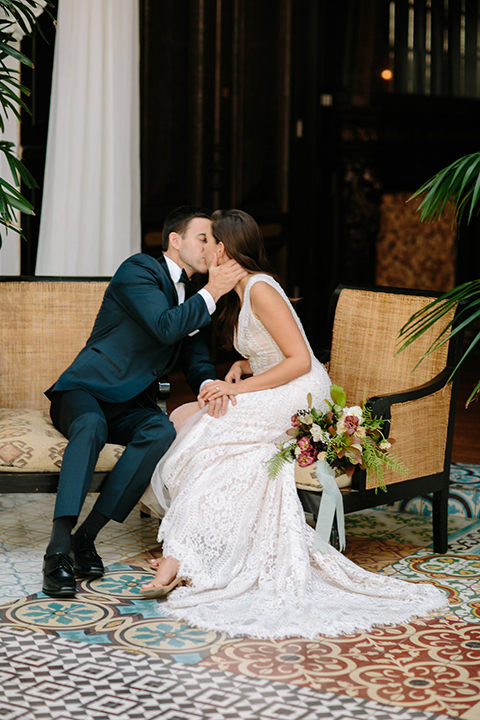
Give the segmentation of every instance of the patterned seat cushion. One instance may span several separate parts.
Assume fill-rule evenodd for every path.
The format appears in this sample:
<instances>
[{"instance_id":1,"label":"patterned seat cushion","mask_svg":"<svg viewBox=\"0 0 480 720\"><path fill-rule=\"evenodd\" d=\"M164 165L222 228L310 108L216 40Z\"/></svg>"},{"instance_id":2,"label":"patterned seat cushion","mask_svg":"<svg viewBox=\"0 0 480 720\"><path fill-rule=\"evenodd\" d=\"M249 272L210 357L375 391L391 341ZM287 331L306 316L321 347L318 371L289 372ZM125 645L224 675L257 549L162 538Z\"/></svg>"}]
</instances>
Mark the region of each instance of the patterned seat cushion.
<instances>
[{"instance_id":1,"label":"patterned seat cushion","mask_svg":"<svg viewBox=\"0 0 480 720\"><path fill-rule=\"evenodd\" d=\"M0 472L39 473L58 473L62 463L64 450L68 442L64 436L55 429L51 421L47 410L25 409L12 409L2 408L0 412ZM109 472L113 467L122 453L124 448L118 445L107 444L101 452L95 470L99 472Z\"/></svg>"}]
</instances>

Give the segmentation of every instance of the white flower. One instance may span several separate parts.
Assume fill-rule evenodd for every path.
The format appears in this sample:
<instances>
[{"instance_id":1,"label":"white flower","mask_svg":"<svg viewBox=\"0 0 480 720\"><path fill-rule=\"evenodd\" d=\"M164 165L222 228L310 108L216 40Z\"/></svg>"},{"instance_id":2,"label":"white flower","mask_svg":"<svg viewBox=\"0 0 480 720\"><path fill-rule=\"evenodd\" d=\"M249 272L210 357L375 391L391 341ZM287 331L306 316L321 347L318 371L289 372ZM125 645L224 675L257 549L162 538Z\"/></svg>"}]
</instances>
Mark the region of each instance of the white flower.
<instances>
[{"instance_id":1,"label":"white flower","mask_svg":"<svg viewBox=\"0 0 480 720\"><path fill-rule=\"evenodd\" d=\"M362 438L366 436L366 428L360 425L359 426L355 432L355 434L358 438Z\"/></svg>"},{"instance_id":2,"label":"white flower","mask_svg":"<svg viewBox=\"0 0 480 720\"><path fill-rule=\"evenodd\" d=\"M379 449L382 450L389 450L391 447L391 443L386 440L384 440L379 443Z\"/></svg>"},{"instance_id":3,"label":"white flower","mask_svg":"<svg viewBox=\"0 0 480 720\"><path fill-rule=\"evenodd\" d=\"M363 422L363 411L361 407L357 406L353 406L345 409L343 413L343 417L352 416L359 418L360 424Z\"/></svg>"},{"instance_id":4,"label":"white flower","mask_svg":"<svg viewBox=\"0 0 480 720\"><path fill-rule=\"evenodd\" d=\"M325 442L325 433L320 427L317 423L313 423L310 429L314 442Z\"/></svg>"},{"instance_id":5,"label":"white flower","mask_svg":"<svg viewBox=\"0 0 480 720\"><path fill-rule=\"evenodd\" d=\"M344 418L343 414L342 416L338 421L337 423L336 434L339 435L345 432Z\"/></svg>"},{"instance_id":6,"label":"white flower","mask_svg":"<svg viewBox=\"0 0 480 720\"><path fill-rule=\"evenodd\" d=\"M294 451L295 457L297 457L298 458L301 453L301 449L300 449L297 444Z\"/></svg>"}]
</instances>

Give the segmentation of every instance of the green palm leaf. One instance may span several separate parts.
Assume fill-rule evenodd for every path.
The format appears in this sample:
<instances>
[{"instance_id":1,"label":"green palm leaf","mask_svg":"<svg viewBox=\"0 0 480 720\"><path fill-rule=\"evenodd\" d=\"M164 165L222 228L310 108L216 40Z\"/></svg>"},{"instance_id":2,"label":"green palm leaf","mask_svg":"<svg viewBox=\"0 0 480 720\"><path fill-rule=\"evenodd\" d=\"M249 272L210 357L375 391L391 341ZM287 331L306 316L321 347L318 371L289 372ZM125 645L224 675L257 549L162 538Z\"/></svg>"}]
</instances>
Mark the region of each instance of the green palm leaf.
<instances>
[{"instance_id":1,"label":"green palm leaf","mask_svg":"<svg viewBox=\"0 0 480 720\"><path fill-rule=\"evenodd\" d=\"M413 194L410 200L418 197L425 196L417 209L421 214L421 221L432 222L441 217L443 212L446 207L453 209L453 221L460 222L470 200L470 207L468 217L469 221L480 196L480 151L463 157L440 171Z\"/></svg>"},{"instance_id":2,"label":"green palm leaf","mask_svg":"<svg viewBox=\"0 0 480 720\"><path fill-rule=\"evenodd\" d=\"M11 35L12 25L17 22L24 34L31 35L37 28L43 37L34 12L38 4L36 0L0 0L0 8L3 12L3 16L0 20L0 131L5 132L5 118L11 113L21 120L20 109L29 113L29 109L20 96L30 94L29 90L21 83L19 71L9 66L6 61L9 57L33 69L33 63L26 55L17 49L16 42ZM34 214L34 209L17 188L23 183L28 187L39 187L32 175L15 154L13 143L0 141L0 152L5 155L16 187L0 178L0 225L24 235L16 226L16 211L30 215ZM47 6L53 7L53 0L47 0ZM47 13L53 21L51 13L46 9Z\"/></svg>"},{"instance_id":3,"label":"green palm leaf","mask_svg":"<svg viewBox=\"0 0 480 720\"><path fill-rule=\"evenodd\" d=\"M480 199L480 151L463 157L440 171L413 194L410 200L424 196L417 210L421 215L421 221L430 222L440 218L445 208L451 208L453 212L453 222L460 222L464 214L468 210L466 219L469 224ZM480 280L473 280L450 290L431 302L426 307L412 315L399 332L400 347L397 353L401 352L420 337L436 323L441 321L456 305L461 304L460 311L455 319L445 323L425 353L415 367L427 356L447 343L456 335L480 318ZM478 332L452 372L450 380L460 366L480 341L480 332ZM480 393L480 380L474 388L467 401L467 405Z\"/></svg>"}]
</instances>

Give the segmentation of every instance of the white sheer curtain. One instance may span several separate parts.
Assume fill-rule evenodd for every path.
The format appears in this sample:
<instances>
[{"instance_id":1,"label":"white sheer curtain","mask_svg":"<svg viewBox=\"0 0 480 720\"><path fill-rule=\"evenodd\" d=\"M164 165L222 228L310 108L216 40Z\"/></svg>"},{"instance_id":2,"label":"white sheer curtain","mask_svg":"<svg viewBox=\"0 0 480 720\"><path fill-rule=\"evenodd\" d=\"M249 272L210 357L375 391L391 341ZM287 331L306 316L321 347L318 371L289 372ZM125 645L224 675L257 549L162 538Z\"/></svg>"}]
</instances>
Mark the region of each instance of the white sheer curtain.
<instances>
[{"instance_id":1,"label":"white sheer curtain","mask_svg":"<svg viewBox=\"0 0 480 720\"><path fill-rule=\"evenodd\" d=\"M36 275L110 276L127 256L140 250L139 81L139 43L138 0L59 0L52 90L42 211Z\"/></svg>"}]
</instances>

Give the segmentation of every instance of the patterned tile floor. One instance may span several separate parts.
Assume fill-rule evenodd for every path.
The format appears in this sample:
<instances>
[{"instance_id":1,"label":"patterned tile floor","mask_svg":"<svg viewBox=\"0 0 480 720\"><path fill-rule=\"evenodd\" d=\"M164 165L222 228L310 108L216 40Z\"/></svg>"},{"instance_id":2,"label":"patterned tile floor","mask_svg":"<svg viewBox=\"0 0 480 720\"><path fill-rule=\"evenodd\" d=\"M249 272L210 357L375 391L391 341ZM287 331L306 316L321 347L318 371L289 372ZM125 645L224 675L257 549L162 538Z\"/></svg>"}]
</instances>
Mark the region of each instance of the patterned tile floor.
<instances>
[{"instance_id":1,"label":"patterned tile floor","mask_svg":"<svg viewBox=\"0 0 480 720\"><path fill-rule=\"evenodd\" d=\"M221 633L206 633L164 616L161 601L138 598L139 587L146 576L146 558L159 552L155 542L156 521L141 519L136 510L124 525L110 524L99 538L98 549L110 567L107 575L98 581L80 581L77 596L70 600L54 600L39 593L41 561L51 520L54 496L2 495L0 503L0 719L93 718L100 720L139 718L320 718L340 720L394 718L401 720L454 717L480 720L480 522L477 515L467 517L455 512L449 519L449 554L435 557L431 549L431 520L428 516L374 510L347 516L347 555L365 568L417 582L433 582L447 591L450 601L449 613L341 638L320 638L315 642L295 638L282 641L263 641L247 638L230 639ZM480 468L463 466L472 486L480 485Z\"/></svg>"},{"instance_id":2,"label":"patterned tile floor","mask_svg":"<svg viewBox=\"0 0 480 720\"><path fill-rule=\"evenodd\" d=\"M456 463L451 466L449 498L449 514L469 518L480 518L480 483L479 466L465 463ZM400 501L389 507L390 510L394 510L430 516L432 515L432 497L428 495L423 497L418 497L407 500Z\"/></svg>"}]
</instances>

